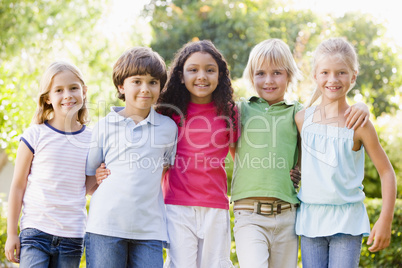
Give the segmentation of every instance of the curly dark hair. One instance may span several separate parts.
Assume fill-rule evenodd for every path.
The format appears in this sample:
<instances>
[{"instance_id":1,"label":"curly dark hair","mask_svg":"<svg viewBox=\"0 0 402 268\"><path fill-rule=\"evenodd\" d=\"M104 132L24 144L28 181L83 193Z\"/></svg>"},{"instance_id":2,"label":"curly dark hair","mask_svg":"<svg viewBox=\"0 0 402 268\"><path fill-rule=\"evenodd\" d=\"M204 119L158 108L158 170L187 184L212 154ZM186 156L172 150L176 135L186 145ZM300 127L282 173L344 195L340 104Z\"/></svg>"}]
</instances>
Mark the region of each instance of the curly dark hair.
<instances>
[{"instance_id":1,"label":"curly dark hair","mask_svg":"<svg viewBox=\"0 0 402 268\"><path fill-rule=\"evenodd\" d=\"M173 62L169 70L167 82L158 100L156 110L162 114L172 117L174 115L184 115L185 119L187 115L187 108L190 101L190 93L182 82L182 76L184 64L191 55L196 52L205 52L210 54L214 59L218 65L219 71L219 78L217 87L212 94L212 98L218 115L230 117L234 127L235 121L235 104L233 100L233 89L231 83L230 75L227 63L223 56L210 40L202 40L201 41L191 42L184 45L176 54ZM183 117L180 122L183 123ZM229 128L230 122L227 122Z\"/></svg>"}]
</instances>

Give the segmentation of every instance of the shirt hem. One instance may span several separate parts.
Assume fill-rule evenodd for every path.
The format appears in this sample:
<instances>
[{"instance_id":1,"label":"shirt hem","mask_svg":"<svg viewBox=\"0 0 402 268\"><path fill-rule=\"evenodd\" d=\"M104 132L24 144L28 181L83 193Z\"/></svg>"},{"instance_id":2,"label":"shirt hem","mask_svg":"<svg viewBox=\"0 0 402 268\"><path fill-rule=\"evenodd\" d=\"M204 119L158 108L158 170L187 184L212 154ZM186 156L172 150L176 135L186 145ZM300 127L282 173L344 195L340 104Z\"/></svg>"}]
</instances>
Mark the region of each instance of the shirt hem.
<instances>
[{"instance_id":1,"label":"shirt hem","mask_svg":"<svg viewBox=\"0 0 402 268\"><path fill-rule=\"evenodd\" d=\"M72 233L70 234L61 232L59 233L47 230L46 228L34 226L32 225L25 225L21 227L21 231L28 228L33 228L50 235L67 238L84 238L85 234L85 228L82 232L76 233L78 232Z\"/></svg>"},{"instance_id":2,"label":"shirt hem","mask_svg":"<svg viewBox=\"0 0 402 268\"><path fill-rule=\"evenodd\" d=\"M292 204L299 204L300 202L296 195L294 197L284 196L283 194L271 193L263 193L254 192L250 193L246 193L232 196L230 202L232 202L240 200L245 198L258 197L277 198L283 201L288 202Z\"/></svg>"},{"instance_id":3,"label":"shirt hem","mask_svg":"<svg viewBox=\"0 0 402 268\"><path fill-rule=\"evenodd\" d=\"M128 232L130 233L112 231L108 230L101 230L87 229L86 231L87 233L91 233L101 235L126 239L141 240L158 240L166 242L168 241L167 234L165 235L167 236L161 236L156 234L144 233L146 234L142 233Z\"/></svg>"},{"instance_id":4,"label":"shirt hem","mask_svg":"<svg viewBox=\"0 0 402 268\"><path fill-rule=\"evenodd\" d=\"M328 232L316 233L312 234L307 232L297 232L295 233L299 236L303 236L311 238L325 237L332 236L338 234L345 234L354 236L363 235L363 237L368 237L370 233L364 232L366 231L358 232L339 231L335 231L333 232Z\"/></svg>"},{"instance_id":5,"label":"shirt hem","mask_svg":"<svg viewBox=\"0 0 402 268\"><path fill-rule=\"evenodd\" d=\"M213 208L229 210L229 202L225 203L226 204L218 203L214 203L196 202L184 202L176 200L169 200L165 199L165 204L170 205L192 206Z\"/></svg>"}]
</instances>

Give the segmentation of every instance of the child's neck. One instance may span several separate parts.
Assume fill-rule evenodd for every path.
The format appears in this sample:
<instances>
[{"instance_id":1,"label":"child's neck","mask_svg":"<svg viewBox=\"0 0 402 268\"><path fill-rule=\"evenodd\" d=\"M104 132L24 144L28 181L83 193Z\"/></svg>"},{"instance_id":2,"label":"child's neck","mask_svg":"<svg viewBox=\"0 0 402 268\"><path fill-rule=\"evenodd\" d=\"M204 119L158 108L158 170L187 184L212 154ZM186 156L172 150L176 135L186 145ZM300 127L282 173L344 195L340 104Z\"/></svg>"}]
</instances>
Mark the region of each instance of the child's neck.
<instances>
[{"instance_id":1,"label":"child's neck","mask_svg":"<svg viewBox=\"0 0 402 268\"><path fill-rule=\"evenodd\" d=\"M327 117L337 117L341 112L342 116L343 114L349 107L348 102L347 104L346 98L343 98L335 100L331 100L323 98L319 106L321 110L325 110L325 115L326 113Z\"/></svg>"},{"instance_id":2,"label":"child's neck","mask_svg":"<svg viewBox=\"0 0 402 268\"><path fill-rule=\"evenodd\" d=\"M345 125L346 121L344 114L349 107L345 99L339 100L341 99L335 100L337 101L323 99L321 103L318 106L317 112L315 114L313 120L315 122L323 124L333 124L339 126L337 127L342 127Z\"/></svg>"},{"instance_id":3,"label":"child's neck","mask_svg":"<svg viewBox=\"0 0 402 268\"><path fill-rule=\"evenodd\" d=\"M150 109L136 109L126 106L125 108L118 112L118 114L124 117L129 118L130 118L137 124L146 118L147 118L150 112Z\"/></svg>"},{"instance_id":4,"label":"child's neck","mask_svg":"<svg viewBox=\"0 0 402 268\"><path fill-rule=\"evenodd\" d=\"M47 121L49 124L56 129L65 132L74 132L79 131L82 127L82 126L77 120L72 118L68 119L69 118L63 118L55 117Z\"/></svg>"}]
</instances>

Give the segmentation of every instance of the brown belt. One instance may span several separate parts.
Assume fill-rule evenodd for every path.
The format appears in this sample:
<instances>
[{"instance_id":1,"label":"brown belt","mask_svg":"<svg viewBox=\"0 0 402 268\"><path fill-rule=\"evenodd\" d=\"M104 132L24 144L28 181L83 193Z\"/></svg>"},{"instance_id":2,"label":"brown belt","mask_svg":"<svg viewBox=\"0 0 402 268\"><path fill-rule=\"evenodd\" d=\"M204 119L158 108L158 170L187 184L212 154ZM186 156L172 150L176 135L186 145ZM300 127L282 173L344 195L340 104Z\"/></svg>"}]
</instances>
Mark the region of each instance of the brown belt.
<instances>
[{"instance_id":1,"label":"brown belt","mask_svg":"<svg viewBox=\"0 0 402 268\"><path fill-rule=\"evenodd\" d=\"M233 209L235 210L233 211L243 210L252 211L255 213L266 216L273 215L281 214L282 211L290 209L291 210L299 206L299 204L293 204L280 200L273 201L263 200L244 199L236 201L235 201Z\"/></svg>"}]
</instances>

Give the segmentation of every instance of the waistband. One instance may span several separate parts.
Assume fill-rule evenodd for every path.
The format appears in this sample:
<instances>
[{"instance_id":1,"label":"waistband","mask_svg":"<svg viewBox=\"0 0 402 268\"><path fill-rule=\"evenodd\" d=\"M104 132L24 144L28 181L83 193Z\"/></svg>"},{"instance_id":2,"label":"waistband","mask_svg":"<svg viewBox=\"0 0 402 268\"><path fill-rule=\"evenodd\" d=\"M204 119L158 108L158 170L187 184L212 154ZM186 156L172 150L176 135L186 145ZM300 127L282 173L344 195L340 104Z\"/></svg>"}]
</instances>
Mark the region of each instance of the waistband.
<instances>
[{"instance_id":1,"label":"waistband","mask_svg":"<svg viewBox=\"0 0 402 268\"><path fill-rule=\"evenodd\" d=\"M233 209L235 210L233 211L242 210L252 211L255 213L266 216L281 214L283 210L289 210L287 209L293 210L293 208L297 208L300 204L293 204L280 200L273 201L265 200L242 199L242 200L235 201Z\"/></svg>"}]
</instances>

